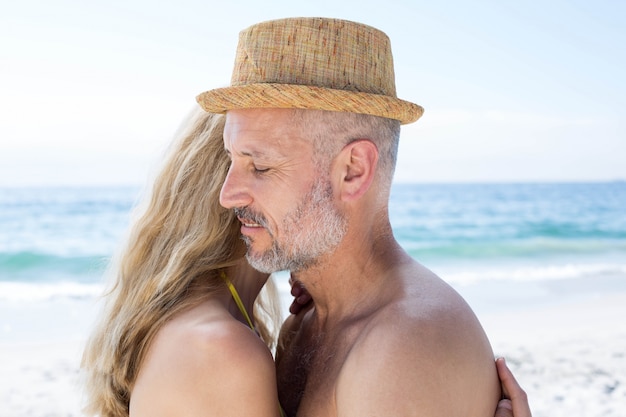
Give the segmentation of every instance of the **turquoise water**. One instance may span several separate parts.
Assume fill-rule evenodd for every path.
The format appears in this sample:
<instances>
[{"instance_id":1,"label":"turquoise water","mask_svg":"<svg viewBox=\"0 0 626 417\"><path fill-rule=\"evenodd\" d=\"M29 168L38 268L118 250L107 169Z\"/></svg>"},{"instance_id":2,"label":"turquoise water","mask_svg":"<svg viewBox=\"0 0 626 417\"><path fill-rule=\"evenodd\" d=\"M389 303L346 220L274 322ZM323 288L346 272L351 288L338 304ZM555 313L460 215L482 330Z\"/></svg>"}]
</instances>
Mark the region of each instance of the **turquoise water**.
<instances>
[{"instance_id":1,"label":"turquoise water","mask_svg":"<svg viewBox=\"0 0 626 417\"><path fill-rule=\"evenodd\" d=\"M437 273L459 291L478 315L561 303L586 297L601 297L606 294L626 291L626 182L590 184L540 184L394 185L389 213L396 237L411 255ZM107 263L126 231L131 217L131 210L140 193L138 188L32 188L28 189L0 189L0 343L46 342L85 338L93 325L103 288L103 273ZM289 302L287 274L276 276L285 312Z\"/></svg>"},{"instance_id":2,"label":"turquoise water","mask_svg":"<svg viewBox=\"0 0 626 417\"><path fill-rule=\"evenodd\" d=\"M442 273L449 281L458 282L493 279L518 280L577 278L600 274L626 274L626 182L584 184L484 184L462 185L397 185L393 192L391 214L396 237L412 256Z\"/></svg>"},{"instance_id":3,"label":"turquoise water","mask_svg":"<svg viewBox=\"0 0 626 417\"><path fill-rule=\"evenodd\" d=\"M626 279L626 182L583 184L475 184L449 185L395 184L392 193L390 212L395 235L404 248L414 257L456 286L479 282L511 283L522 281L588 280L611 276L618 285ZM13 299L44 299L52 297L91 297L101 289L104 267L126 230L139 189L128 188L60 188L0 189L0 302Z\"/></svg>"}]
</instances>

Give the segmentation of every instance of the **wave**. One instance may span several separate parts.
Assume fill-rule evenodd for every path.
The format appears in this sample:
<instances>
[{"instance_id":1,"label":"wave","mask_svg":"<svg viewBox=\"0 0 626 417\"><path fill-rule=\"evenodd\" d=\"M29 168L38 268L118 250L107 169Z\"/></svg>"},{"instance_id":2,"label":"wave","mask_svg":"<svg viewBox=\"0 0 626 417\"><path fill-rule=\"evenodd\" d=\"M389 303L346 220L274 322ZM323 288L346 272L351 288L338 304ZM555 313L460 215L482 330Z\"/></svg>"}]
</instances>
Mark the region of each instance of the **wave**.
<instances>
[{"instance_id":1,"label":"wave","mask_svg":"<svg viewBox=\"0 0 626 417\"><path fill-rule=\"evenodd\" d=\"M541 260L563 255L574 256L593 256L601 254L626 254L626 240L618 239L566 239L540 238L505 240L497 239L491 240L474 240L468 239L442 240L426 242L421 242L413 240L407 240L405 236L399 235L398 238L402 246L416 259L432 260L451 259L480 259L484 260L491 259L532 259Z\"/></svg>"},{"instance_id":2,"label":"wave","mask_svg":"<svg viewBox=\"0 0 626 417\"><path fill-rule=\"evenodd\" d=\"M102 295L104 288L103 284L95 283L66 282L46 283L3 282L2 282L0 282L0 302L40 302L67 298L76 299L94 299Z\"/></svg>"},{"instance_id":3,"label":"wave","mask_svg":"<svg viewBox=\"0 0 626 417\"><path fill-rule=\"evenodd\" d=\"M442 266L437 272L442 278L451 283L458 284L473 284L478 282L495 281L514 281L518 282L575 280L579 279L614 278L626 281L626 264L618 263L578 264L576 263L555 265L543 265L539 266L531 265L525 265L509 266L503 265L478 269L468 269L461 271L457 268L448 269Z\"/></svg>"},{"instance_id":4,"label":"wave","mask_svg":"<svg viewBox=\"0 0 626 417\"><path fill-rule=\"evenodd\" d=\"M32 281L37 282L53 280L58 280L63 277L67 277L72 281L88 281L100 276L106 267L108 260L105 256L64 256L33 251L21 251L14 253L0 253L0 281Z\"/></svg>"},{"instance_id":5,"label":"wave","mask_svg":"<svg viewBox=\"0 0 626 417\"><path fill-rule=\"evenodd\" d=\"M468 285L484 282L535 282L539 281L550 282L563 282L567 280L583 280L591 282L606 278L626 283L626 263L578 263L543 265L523 265L503 264L496 266L444 266L432 268L443 279L451 284ZM65 299L95 299L103 294L105 284L98 282L79 282L69 281L47 282L30 282L0 281L0 302L38 302ZM288 283L289 274L285 272L278 272L274 277L279 289L283 304L291 301L289 293L290 287Z\"/></svg>"}]
</instances>

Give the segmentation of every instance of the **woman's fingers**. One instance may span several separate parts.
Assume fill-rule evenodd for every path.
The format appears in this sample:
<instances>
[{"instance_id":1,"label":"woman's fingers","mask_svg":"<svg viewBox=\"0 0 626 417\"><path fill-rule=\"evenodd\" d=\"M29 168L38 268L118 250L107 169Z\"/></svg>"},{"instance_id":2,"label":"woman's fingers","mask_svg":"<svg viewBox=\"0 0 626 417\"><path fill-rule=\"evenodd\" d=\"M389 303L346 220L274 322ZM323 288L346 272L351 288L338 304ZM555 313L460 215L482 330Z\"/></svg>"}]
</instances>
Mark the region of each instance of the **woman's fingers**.
<instances>
[{"instance_id":1,"label":"woman's fingers","mask_svg":"<svg viewBox=\"0 0 626 417\"><path fill-rule=\"evenodd\" d=\"M497 370L501 382L504 399L499 402L496 412L496 417L532 417L526 392L521 387L506 364L504 358L497 358L496 363Z\"/></svg>"}]
</instances>

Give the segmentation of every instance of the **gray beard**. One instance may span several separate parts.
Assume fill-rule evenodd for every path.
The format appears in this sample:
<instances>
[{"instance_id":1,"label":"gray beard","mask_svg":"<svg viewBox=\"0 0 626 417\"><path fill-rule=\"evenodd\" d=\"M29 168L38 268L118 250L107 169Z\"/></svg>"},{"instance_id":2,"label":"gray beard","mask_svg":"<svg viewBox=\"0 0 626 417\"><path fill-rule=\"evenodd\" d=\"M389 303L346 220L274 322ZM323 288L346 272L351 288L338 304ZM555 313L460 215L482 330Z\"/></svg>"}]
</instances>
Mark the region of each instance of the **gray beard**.
<instances>
[{"instance_id":1,"label":"gray beard","mask_svg":"<svg viewBox=\"0 0 626 417\"><path fill-rule=\"evenodd\" d=\"M304 197L296 208L286 216L283 222L283 242L273 239L271 248L261 253L255 254L250 251L252 241L248 236L242 236L248 248L246 258L251 266L261 272L268 273L285 270L296 272L305 270L317 264L322 256L334 250L344 237L347 230L347 222L334 206L332 198L332 189L328 181L316 183ZM301 227L302 224L306 224L308 228Z\"/></svg>"}]
</instances>

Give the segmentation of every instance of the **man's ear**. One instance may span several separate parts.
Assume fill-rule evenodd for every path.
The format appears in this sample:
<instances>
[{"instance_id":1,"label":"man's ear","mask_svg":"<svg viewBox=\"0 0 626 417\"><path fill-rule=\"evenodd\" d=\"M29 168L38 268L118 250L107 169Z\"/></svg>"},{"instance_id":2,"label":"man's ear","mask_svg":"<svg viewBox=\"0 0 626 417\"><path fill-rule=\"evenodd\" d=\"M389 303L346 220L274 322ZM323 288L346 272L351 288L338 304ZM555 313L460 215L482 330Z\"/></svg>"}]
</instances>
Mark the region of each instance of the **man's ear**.
<instances>
[{"instance_id":1,"label":"man's ear","mask_svg":"<svg viewBox=\"0 0 626 417\"><path fill-rule=\"evenodd\" d=\"M372 141L364 139L360 139L352 142L344 147L340 153L339 164L339 168L341 172L341 178L340 191L341 199L345 201L357 199L363 195L369 188L373 182L378 160L378 150L376 146Z\"/></svg>"}]
</instances>

